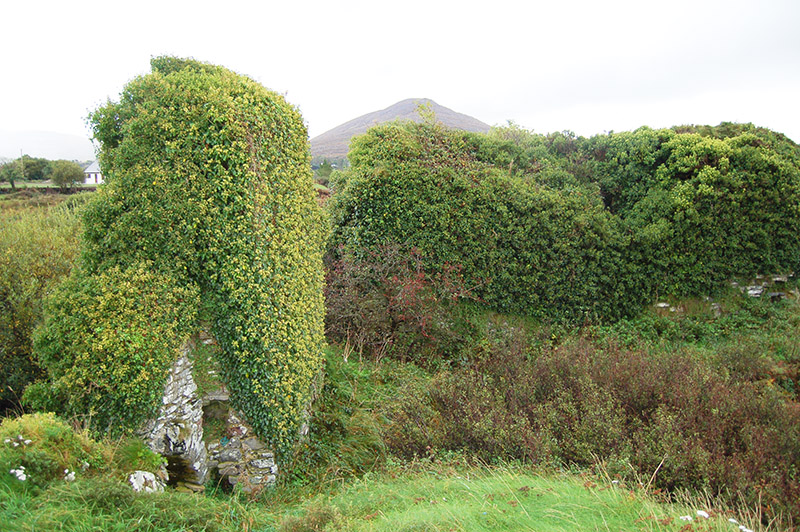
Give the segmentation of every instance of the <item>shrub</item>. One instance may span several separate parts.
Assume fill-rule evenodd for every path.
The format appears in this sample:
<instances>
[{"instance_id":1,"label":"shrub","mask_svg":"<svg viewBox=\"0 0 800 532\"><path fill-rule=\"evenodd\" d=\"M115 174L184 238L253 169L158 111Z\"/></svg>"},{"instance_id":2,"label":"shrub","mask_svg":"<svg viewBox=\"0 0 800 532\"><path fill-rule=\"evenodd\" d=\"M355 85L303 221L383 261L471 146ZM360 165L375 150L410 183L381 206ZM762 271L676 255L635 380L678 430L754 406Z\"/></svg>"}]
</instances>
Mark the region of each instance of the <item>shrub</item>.
<instances>
[{"instance_id":1,"label":"shrub","mask_svg":"<svg viewBox=\"0 0 800 532\"><path fill-rule=\"evenodd\" d=\"M0 414L11 408L18 407L23 391L28 384L43 376L44 372L32 353L32 336L34 328L42 318L42 300L51 289L70 273L78 253L79 218L70 204L49 209L27 209L12 213L0 212L0 309L0 389Z\"/></svg>"},{"instance_id":2,"label":"shrub","mask_svg":"<svg viewBox=\"0 0 800 532\"><path fill-rule=\"evenodd\" d=\"M85 434L76 432L63 421L51 414L34 414L13 418L5 418L0 426L0 478L7 484L23 488L43 488L55 481L63 481L70 471L83 476L87 469L97 470L106 468L106 456L102 447ZM10 470L24 470L24 474L13 479Z\"/></svg>"},{"instance_id":3,"label":"shrub","mask_svg":"<svg viewBox=\"0 0 800 532\"><path fill-rule=\"evenodd\" d=\"M413 358L417 360L430 362L442 356L454 356L475 333L462 303L473 298L471 290L467 288L458 267L446 265L436 274L425 270L420 253L414 249L407 251L397 244L382 245L361 255L340 248L338 258L331 258L328 266L325 290L326 308L326 331L329 337L351 345L361 353L365 351L377 360L386 355L401 359Z\"/></svg>"},{"instance_id":4,"label":"shrub","mask_svg":"<svg viewBox=\"0 0 800 532\"><path fill-rule=\"evenodd\" d=\"M715 371L714 365L685 352L632 350L606 345L602 350L584 338L547 349L534 358L525 349L500 350L490 347L476 365L440 375L423 394L415 393L431 409L417 433L439 433L444 449L465 449L487 460L499 458L523 458L537 462L572 463L587 467L598 459L606 461L611 473L625 476L632 472L647 480L655 473L654 486L667 489L687 488L729 495L732 503L740 493L751 505L760 505L768 518L782 512L796 519L800 516L798 471L800 452L800 410L776 386L763 382L737 382ZM419 448L420 442L404 448L405 441L394 439L394 449L402 453ZM433 437L426 445L437 445Z\"/></svg>"}]
</instances>

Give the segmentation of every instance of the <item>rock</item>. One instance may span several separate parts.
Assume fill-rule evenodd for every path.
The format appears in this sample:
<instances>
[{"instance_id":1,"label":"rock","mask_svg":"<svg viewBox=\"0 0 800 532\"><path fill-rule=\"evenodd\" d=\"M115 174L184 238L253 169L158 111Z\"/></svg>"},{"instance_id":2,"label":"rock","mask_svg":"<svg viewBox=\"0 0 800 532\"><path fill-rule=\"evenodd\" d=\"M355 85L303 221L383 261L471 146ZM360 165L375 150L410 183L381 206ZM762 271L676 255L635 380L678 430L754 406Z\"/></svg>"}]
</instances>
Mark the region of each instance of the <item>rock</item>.
<instances>
[{"instance_id":1,"label":"rock","mask_svg":"<svg viewBox=\"0 0 800 532\"><path fill-rule=\"evenodd\" d=\"M255 437L251 437L243 441L243 445L248 449L252 451L256 451L266 448L265 444Z\"/></svg>"},{"instance_id":2,"label":"rock","mask_svg":"<svg viewBox=\"0 0 800 532\"><path fill-rule=\"evenodd\" d=\"M668 309L670 308L670 304L666 302L657 302L655 305L656 308L663 309Z\"/></svg>"},{"instance_id":3,"label":"rock","mask_svg":"<svg viewBox=\"0 0 800 532\"><path fill-rule=\"evenodd\" d=\"M257 459L249 461L249 465L257 469L268 469L272 468L275 464L273 460L269 459Z\"/></svg>"},{"instance_id":4,"label":"rock","mask_svg":"<svg viewBox=\"0 0 800 532\"><path fill-rule=\"evenodd\" d=\"M129 481L135 492L159 492L164 491L164 485L152 472L137 470L129 476Z\"/></svg>"},{"instance_id":5,"label":"rock","mask_svg":"<svg viewBox=\"0 0 800 532\"><path fill-rule=\"evenodd\" d=\"M768 296L772 302L777 302L786 297L786 293L784 292L769 292Z\"/></svg>"},{"instance_id":6,"label":"rock","mask_svg":"<svg viewBox=\"0 0 800 532\"><path fill-rule=\"evenodd\" d=\"M205 490L205 486L199 484L188 482L183 482L182 485L190 490L194 492L201 492Z\"/></svg>"},{"instance_id":7,"label":"rock","mask_svg":"<svg viewBox=\"0 0 800 532\"><path fill-rule=\"evenodd\" d=\"M763 294L764 290L763 286L756 285L746 286L745 290L748 296L758 298Z\"/></svg>"},{"instance_id":8,"label":"rock","mask_svg":"<svg viewBox=\"0 0 800 532\"><path fill-rule=\"evenodd\" d=\"M220 462L236 462L242 459L242 454L240 450L235 448L227 448L220 452L215 458Z\"/></svg>"}]
</instances>

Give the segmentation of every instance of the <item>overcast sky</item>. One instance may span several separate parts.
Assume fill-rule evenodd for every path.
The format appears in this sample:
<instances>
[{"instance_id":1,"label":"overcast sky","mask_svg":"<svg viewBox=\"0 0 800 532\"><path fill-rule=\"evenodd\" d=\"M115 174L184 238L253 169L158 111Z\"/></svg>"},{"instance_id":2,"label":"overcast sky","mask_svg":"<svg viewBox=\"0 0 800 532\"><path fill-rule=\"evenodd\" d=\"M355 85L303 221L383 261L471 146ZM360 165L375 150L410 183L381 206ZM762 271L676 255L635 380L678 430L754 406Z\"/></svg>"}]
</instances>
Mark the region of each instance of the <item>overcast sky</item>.
<instances>
[{"instance_id":1,"label":"overcast sky","mask_svg":"<svg viewBox=\"0 0 800 532\"><path fill-rule=\"evenodd\" d=\"M496 126L509 120L540 133L567 129L581 135L682 124L717 124L722 121L751 122L783 133L800 143L800 0L722 1L505 1L318 1L286 0L279 2L142 0L129 2L16 0L0 2L2 79L0 86L0 156L17 157L20 151L55 159L53 154L33 153L32 131L45 131L88 138L85 115L109 98L116 99L127 80L149 71L149 57L166 54L191 57L231 68L286 96L303 113L311 138L359 115L387 107L402 99L423 97ZM83 152L67 158L91 158L91 146L85 140Z\"/></svg>"}]
</instances>

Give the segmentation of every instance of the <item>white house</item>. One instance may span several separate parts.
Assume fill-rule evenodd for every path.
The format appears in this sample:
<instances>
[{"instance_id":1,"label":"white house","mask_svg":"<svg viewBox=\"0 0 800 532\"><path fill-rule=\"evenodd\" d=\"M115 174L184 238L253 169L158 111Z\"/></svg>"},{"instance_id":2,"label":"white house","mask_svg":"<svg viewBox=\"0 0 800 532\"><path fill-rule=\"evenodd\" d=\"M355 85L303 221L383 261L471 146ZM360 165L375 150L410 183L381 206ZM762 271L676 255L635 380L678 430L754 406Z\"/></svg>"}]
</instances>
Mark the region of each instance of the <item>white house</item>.
<instances>
[{"instance_id":1,"label":"white house","mask_svg":"<svg viewBox=\"0 0 800 532\"><path fill-rule=\"evenodd\" d=\"M98 184L103 183L103 178L100 167L97 161L93 161L84 171L84 184Z\"/></svg>"}]
</instances>

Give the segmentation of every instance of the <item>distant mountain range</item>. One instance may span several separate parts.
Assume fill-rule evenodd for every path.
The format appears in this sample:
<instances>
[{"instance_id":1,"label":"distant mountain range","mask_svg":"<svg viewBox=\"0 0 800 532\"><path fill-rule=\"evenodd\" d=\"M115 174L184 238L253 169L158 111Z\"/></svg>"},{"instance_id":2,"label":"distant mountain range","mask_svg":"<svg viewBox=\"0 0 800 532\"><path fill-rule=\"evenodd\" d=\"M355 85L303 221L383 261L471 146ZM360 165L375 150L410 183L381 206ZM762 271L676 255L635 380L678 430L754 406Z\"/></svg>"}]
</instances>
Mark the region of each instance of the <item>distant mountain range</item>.
<instances>
[{"instance_id":1,"label":"distant mountain range","mask_svg":"<svg viewBox=\"0 0 800 532\"><path fill-rule=\"evenodd\" d=\"M452 110L426 98L411 98L396 103L384 109L363 115L340 125L311 139L311 153L313 161L321 161L324 157L332 161L344 159L348 151L350 140L353 136L365 133L369 128L377 124L397 120L423 121L418 111L421 105L427 106L435 113L436 120L451 128L477 132L486 132L490 129L489 125L475 118ZM59 133L39 131L20 131L14 132L0 130L0 159L12 160L20 156L20 152L35 157L41 157L49 159L88 160L94 159L94 149L90 140L86 137Z\"/></svg>"},{"instance_id":2,"label":"distant mountain range","mask_svg":"<svg viewBox=\"0 0 800 532\"><path fill-rule=\"evenodd\" d=\"M476 132L489 132L490 126L477 119L442 106L429 99L420 98L403 100L385 109L366 114L342 124L311 139L311 150L312 160L319 161L325 158L332 160L344 159L348 152L349 142L352 137L363 133L376 124L397 120L408 120L421 123L422 119L418 111L420 105L429 106L438 121L451 128Z\"/></svg>"}]
</instances>

